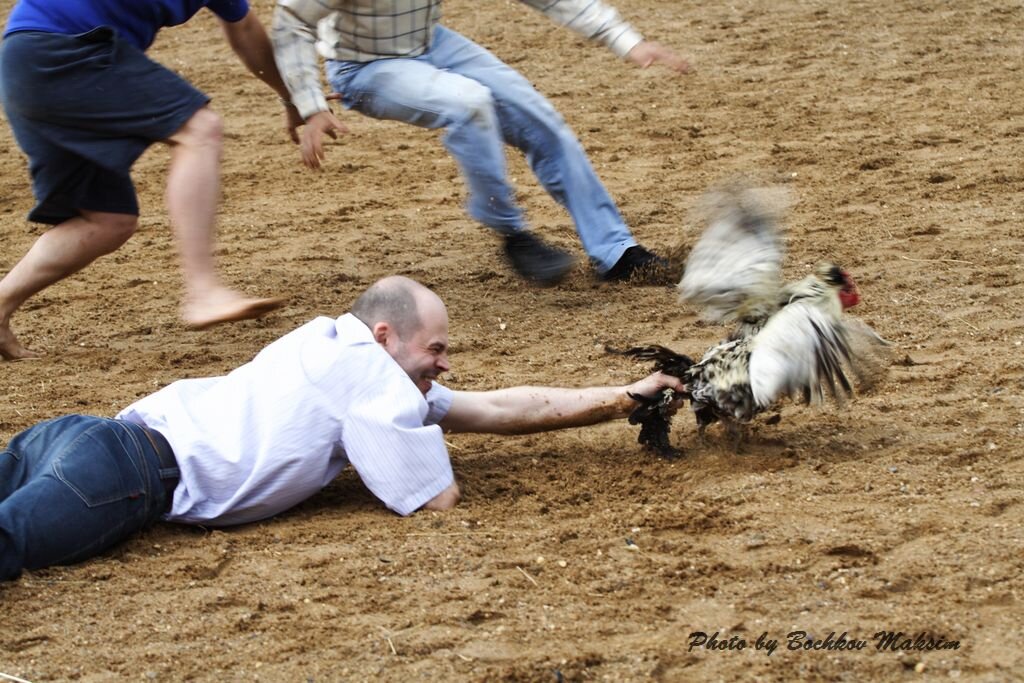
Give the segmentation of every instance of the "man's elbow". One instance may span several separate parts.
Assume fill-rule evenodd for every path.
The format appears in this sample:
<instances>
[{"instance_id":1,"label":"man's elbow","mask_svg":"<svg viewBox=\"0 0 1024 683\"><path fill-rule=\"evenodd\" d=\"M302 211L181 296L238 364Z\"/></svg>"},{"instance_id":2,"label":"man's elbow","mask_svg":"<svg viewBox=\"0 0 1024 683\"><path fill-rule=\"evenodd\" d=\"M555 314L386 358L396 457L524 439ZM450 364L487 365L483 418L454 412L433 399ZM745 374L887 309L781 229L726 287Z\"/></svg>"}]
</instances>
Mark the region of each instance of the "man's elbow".
<instances>
[{"instance_id":1,"label":"man's elbow","mask_svg":"<svg viewBox=\"0 0 1024 683\"><path fill-rule=\"evenodd\" d=\"M457 483L453 482L452 484L424 505L423 509L435 511L440 510L448 510L454 508L460 500L461 493Z\"/></svg>"}]
</instances>

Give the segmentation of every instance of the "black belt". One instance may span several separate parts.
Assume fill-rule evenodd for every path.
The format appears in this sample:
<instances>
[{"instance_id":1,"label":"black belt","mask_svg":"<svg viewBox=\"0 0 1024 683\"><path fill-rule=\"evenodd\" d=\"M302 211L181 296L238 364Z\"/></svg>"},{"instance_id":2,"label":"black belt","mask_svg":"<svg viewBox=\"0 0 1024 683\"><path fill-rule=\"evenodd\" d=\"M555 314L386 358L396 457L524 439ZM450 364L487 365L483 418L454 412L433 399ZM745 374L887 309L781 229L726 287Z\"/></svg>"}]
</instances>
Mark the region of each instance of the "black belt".
<instances>
[{"instance_id":1,"label":"black belt","mask_svg":"<svg viewBox=\"0 0 1024 683\"><path fill-rule=\"evenodd\" d=\"M141 428L149 440L157 456L160 469L159 475L165 491L165 513L170 511L173 503L173 493L180 479L180 472L178 464L171 447L163 435L156 430L145 427Z\"/></svg>"}]
</instances>

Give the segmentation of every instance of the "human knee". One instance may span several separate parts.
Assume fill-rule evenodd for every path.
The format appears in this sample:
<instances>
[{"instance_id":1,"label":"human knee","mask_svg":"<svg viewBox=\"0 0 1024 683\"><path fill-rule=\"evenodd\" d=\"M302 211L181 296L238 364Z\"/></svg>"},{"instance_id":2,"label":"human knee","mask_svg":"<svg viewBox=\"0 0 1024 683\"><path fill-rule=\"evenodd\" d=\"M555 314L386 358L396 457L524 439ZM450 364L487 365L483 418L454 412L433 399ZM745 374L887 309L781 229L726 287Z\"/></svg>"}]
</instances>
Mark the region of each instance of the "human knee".
<instances>
[{"instance_id":1,"label":"human knee","mask_svg":"<svg viewBox=\"0 0 1024 683\"><path fill-rule=\"evenodd\" d=\"M108 245L109 251L116 249L128 241L138 228L138 217L130 214L106 213L91 213L85 217L95 225L99 233L100 238Z\"/></svg>"},{"instance_id":2,"label":"human knee","mask_svg":"<svg viewBox=\"0 0 1024 683\"><path fill-rule=\"evenodd\" d=\"M219 149L222 144L223 134L223 120L221 116L207 107L203 107L195 112L175 137L182 144L198 146L212 146Z\"/></svg>"},{"instance_id":3,"label":"human knee","mask_svg":"<svg viewBox=\"0 0 1024 683\"><path fill-rule=\"evenodd\" d=\"M459 97L460 102L464 108L466 120L486 128L494 127L496 123L495 102L491 89L474 81L467 81L462 87Z\"/></svg>"},{"instance_id":4,"label":"human knee","mask_svg":"<svg viewBox=\"0 0 1024 683\"><path fill-rule=\"evenodd\" d=\"M548 102L542 98L524 98L520 100L510 101L501 110L501 124L508 143L527 153L545 156L578 153L582 148L576 136L561 114Z\"/></svg>"}]
</instances>

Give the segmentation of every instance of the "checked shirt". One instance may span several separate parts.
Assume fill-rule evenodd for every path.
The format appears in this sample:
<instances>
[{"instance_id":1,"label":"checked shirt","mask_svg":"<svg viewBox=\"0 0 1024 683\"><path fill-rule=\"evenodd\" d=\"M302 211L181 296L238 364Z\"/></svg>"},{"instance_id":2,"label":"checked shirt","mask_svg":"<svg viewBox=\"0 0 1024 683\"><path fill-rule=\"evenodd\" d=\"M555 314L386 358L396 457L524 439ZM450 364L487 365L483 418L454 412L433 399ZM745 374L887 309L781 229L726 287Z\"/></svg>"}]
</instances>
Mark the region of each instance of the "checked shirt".
<instances>
[{"instance_id":1,"label":"checked shirt","mask_svg":"<svg viewBox=\"0 0 1024 683\"><path fill-rule=\"evenodd\" d=\"M276 60L292 95L292 101L304 118L329 109L321 90L317 55L333 60L364 62L390 58L417 57L429 50L432 31L441 18L441 0L278 0L273 29ZM569 28L586 38L603 44L622 58L642 40L642 36L623 20L614 8L598 0L518 0L524 4L542 12L558 24Z\"/></svg>"}]
</instances>

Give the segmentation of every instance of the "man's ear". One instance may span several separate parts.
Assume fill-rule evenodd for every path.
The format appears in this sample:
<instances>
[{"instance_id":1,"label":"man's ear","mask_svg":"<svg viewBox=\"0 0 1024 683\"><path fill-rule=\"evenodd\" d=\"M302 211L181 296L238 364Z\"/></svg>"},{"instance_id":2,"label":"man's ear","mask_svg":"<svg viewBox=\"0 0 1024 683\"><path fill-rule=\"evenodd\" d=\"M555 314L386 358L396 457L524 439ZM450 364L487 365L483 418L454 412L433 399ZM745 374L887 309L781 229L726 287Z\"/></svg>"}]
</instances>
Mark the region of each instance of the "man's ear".
<instances>
[{"instance_id":1,"label":"man's ear","mask_svg":"<svg viewBox=\"0 0 1024 683\"><path fill-rule=\"evenodd\" d=\"M373 325L372 332L375 341L383 346L387 346L388 340L393 336L394 332L393 330L387 322L381 321Z\"/></svg>"}]
</instances>

